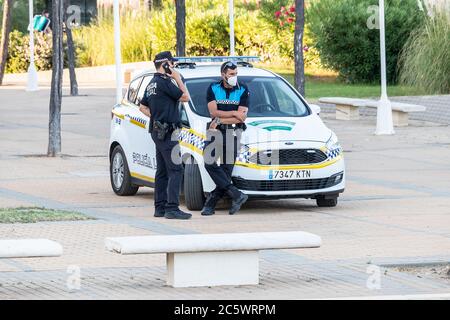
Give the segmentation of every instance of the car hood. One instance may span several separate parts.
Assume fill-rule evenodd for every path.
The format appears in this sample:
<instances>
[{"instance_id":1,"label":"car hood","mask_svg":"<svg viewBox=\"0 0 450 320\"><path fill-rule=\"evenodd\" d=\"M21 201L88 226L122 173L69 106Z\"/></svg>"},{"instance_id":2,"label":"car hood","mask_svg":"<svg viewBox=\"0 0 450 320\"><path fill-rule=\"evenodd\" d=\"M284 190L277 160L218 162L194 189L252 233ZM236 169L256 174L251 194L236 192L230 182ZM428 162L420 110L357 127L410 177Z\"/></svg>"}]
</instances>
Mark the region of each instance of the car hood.
<instances>
[{"instance_id":1,"label":"car hood","mask_svg":"<svg viewBox=\"0 0 450 320\"><path fill-rule=\"evenodd\" d=\"M284 141L306 141L327 142L331 135L331 130L326 127L320 118L316 114L304 117L288 117L284 118L264 117L253 118L249 117L246 122L247 128L242 137L241 142L245 144L251 144L267 142Z\"/></svg>"}]
</instances>

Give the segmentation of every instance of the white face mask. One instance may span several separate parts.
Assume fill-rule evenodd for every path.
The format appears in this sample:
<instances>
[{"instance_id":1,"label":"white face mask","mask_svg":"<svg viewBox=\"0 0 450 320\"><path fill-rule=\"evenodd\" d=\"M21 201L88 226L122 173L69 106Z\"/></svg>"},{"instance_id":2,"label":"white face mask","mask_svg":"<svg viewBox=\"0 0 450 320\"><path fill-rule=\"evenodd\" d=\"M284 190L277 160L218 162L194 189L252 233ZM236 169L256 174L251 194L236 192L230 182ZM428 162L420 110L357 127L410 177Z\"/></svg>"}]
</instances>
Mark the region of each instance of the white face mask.
<instances>
[{"instance_id":1,"label":"white face mask","mask_svg":"<svg viewBox=\"0 0 450 320\"><path fill-rule=\"evenodd\" d=\"M234 86L233 87L237 85L238 79L238 77L237 76L233 76L233 77L228 78L227 82L230 86Z\"/></svg>"}]
</instances>

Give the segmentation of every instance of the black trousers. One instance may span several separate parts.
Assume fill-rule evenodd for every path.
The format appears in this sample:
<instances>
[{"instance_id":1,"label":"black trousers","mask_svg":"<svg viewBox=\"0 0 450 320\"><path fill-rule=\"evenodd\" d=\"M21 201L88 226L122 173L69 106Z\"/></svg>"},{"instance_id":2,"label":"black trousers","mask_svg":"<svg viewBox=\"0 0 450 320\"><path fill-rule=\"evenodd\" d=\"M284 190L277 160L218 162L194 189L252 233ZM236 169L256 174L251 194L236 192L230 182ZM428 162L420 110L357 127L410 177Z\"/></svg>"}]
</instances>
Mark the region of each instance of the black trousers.
<instances>
[{"instance_id":1,"label":"black trousers","mask_svg":"<svg viewBox=\"0 0 450 320\"><path fill-rule=\"evenodd\" d=\"M232 181L232 174L238 150L240 146L238 137L232 135L232 130L224 131L220 131L221 135L221 141L216 141L215 137L205 143L204 156L205 168L216 185L216 187L212 193L213 198L220 199L228 192L233 197L238 197L240 194L238 189L233 186ZM211 149L206 148L215 142L216 147L210 152ZM220 165L216 164L218 159L220 159Z\"/></svg>"},{"instance_id":2,"label":"black trousers","mask_svg":"<svg viewBox=\"0 0 450 320\"><path fill-rule=\"evenodd\" d=\"M183 167L181 163L181 158L179 145L178 141L172 141L169 133L164 140L158 140L156 131L153 131L151 135L156 147L156 157L157 167L155 179L155 210L168 212L180 209L179 208L179 202L181 182L182 182Z\"/></svg>"}]
</instances>

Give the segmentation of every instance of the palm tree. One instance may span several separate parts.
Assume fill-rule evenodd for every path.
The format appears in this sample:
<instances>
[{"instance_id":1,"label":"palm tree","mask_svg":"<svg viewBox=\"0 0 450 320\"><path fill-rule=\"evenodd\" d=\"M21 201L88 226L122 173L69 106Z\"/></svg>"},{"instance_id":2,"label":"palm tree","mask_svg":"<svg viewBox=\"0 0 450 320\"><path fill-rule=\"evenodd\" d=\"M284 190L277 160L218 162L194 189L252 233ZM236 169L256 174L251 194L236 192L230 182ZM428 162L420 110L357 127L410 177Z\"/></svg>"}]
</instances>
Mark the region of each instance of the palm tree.
<instances>
[{"instance_id":1,"label":"palm tree","mask_svg":"<svg viewBox=\"0 0 450 320\"><path fill-rule=\"evenodd\" d=\"M0 85L2 85L6 64L8 53L9 36L11 29L11 15L13 3L14 0L4 0L3 7L3 12L2 33L0 47Z\"/></svg>"},{"instance_id":2,"label":"palm tree","mask_svg":"<svg viewBox=\"0 0 450 320\"><path fill-rule=\"evenodd\" d=\"M175 0L176 4L176 55L179 56L185 56L186 50L185 46L186 30L185 22L186 18L186 11L185 0Z\"/></svg>"},{"instance_id":3,"label":"palm tree","mask_svg":"<svg viewBox=\"0 0 450 320\"><path fill-rule=\"evenodd\" d=\"M304 71L303 48L304 22L305 24L304 0L295 0L295 9L296 17L295 22L294 45L294 53L295 75L295 86L302 96L306 95L305 94L305 76Z\"/></svg>"},{"instance_id":4,"label":"palm tree","mask_svg":"<svg viewBox=\"0 0 450 320\"><path fill-rule=\"evenodd\" d=\"M63 9L63 0L52 0L52 39L53 43L52 62L52 76L49 109L49 142L47 155L53 157L61 153L61 111L62 89L63 61L63 16L64 18Z\"/></svg>"}]
</instances>

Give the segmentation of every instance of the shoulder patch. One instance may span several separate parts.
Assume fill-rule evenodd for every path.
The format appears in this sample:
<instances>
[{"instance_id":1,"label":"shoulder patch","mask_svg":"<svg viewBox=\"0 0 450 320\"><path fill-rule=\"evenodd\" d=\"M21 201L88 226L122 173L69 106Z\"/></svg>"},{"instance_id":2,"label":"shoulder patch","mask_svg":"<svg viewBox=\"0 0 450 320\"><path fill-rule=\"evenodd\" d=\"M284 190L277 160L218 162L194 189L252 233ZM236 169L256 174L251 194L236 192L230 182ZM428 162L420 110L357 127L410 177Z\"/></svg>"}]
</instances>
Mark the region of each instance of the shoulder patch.
<instances>
[{"instance_id":1,"label":"shoulder patch","mask_svg":"<svg viewBox=\"0 0 450 320\"><path fill-rule=\"evenodd\" d=\"M156 82L152 82L147 86L146 91L147 95L156 95L157 84Z\"/></svg>"}]
</instances>

